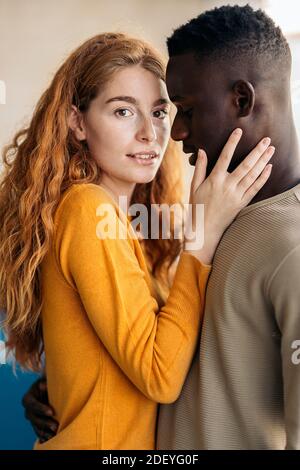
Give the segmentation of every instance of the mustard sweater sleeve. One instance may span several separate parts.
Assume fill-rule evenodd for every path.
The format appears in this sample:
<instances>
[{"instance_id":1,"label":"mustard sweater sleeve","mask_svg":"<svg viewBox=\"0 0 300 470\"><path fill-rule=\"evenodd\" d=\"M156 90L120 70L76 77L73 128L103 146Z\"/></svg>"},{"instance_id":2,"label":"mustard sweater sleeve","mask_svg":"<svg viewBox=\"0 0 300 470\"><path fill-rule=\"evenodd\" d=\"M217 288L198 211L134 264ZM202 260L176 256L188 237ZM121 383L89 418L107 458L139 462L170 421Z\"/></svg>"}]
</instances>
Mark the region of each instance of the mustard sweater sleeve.
<instances>
[{"instance_id":1,"label":"mustard sweater sleeve","mask_svg":"<svg viewBox=\"0 0 300 470\"><path fill-rule=\"evenodd\" d=\"M58 267L66 282L77 291L89 319L97 335L112 357L127 376L144 395L155 402L170 403L178 398L195 351L204 307L205 290L211 267L203 265L194 257L186 253L181 254L171 291L165 306L159 311L157 303L146 281L146 274L141 268L136 255L136 245L140 242L130 239L100 239L97 212L99 205L107 202L102 190L95 185L80 185L70 192L60 205L55 222L55 248ZM114 217L120 221L115 209Z\"/></svg>"}]
</instances>

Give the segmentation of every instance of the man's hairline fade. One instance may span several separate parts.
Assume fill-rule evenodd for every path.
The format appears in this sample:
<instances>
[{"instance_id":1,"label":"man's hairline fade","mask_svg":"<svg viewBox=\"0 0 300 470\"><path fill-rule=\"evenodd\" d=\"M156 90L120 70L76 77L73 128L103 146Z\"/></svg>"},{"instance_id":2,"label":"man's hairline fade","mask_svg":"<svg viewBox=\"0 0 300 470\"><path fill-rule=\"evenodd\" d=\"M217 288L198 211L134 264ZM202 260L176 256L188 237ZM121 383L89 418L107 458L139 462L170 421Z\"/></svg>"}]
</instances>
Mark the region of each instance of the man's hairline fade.
<instances>
[{"instance_id":1,"label":"man's hairline fade","mask_svg":"<svg viewBox=\"0 0 300 470\"><path fill-rule=\"evenodd\" d=\"M230 61L238 58L241 62L250 61L257 63L260 57L264 66L279 67L282 71L291 68L291 54L289 45L281 30L267 14L260 9L254 10L250 5L244 6L225 6L206 11L174 30L171 36L167 38L167 49L170 57L192 53L198 63L204 60L221 61Z\"/></svg>"}]
</instances>

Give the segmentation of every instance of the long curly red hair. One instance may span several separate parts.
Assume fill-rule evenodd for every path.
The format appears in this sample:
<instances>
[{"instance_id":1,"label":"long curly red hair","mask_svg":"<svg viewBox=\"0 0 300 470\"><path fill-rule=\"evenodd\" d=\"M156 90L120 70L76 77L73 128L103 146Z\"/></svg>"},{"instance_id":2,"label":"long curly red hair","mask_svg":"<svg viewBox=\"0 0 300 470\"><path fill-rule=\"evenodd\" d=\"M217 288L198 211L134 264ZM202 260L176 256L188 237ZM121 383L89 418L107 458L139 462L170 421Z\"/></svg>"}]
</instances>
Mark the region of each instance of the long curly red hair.
<instances>
[{"instance_id":1,"label":"long curly red hair","mask_svg":"<svg viewBox=\"0 0 300 470\"><path fill-rule=\"evenodd\" d=\"M63 193L73 184L98 182L102 171L91 156L87 146L77 140L67 124L72 104L86 110L103 86L120 67L140 65L161 79L165 80L165 64L158 52L145 42L120 33L107 33L98 35L88 40L72 53L59 69L49 87L40 98L28 127L18 132L10 145L5 148L3 153L4 171L0 184L0 305L5 311L3 326L7 336L7 347L14 352L16 360L25 368L36 370L40 368L43 349L41 318L42 302L40 274L41 263L46 254L53 235L53 217ZM180 156L174 142L170 141L164 159L153 181L146 184L137 184L130 203L153 204L173 204L181 201L182 191ZM167 292L170 270L181 249L181 240L175 239L173 229L170 239L143 240L142 245L153 277L164 296Z\"/></svg>"}]
</instances>

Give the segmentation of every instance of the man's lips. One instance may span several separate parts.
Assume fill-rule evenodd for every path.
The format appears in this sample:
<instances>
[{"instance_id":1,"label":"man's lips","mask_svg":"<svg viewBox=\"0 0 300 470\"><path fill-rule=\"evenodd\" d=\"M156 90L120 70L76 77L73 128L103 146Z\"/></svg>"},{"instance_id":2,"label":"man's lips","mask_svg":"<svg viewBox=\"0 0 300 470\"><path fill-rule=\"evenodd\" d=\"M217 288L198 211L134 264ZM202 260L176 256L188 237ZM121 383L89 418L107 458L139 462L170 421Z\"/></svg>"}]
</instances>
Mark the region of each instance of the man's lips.
<instances>
[{"instance_id":1,"label":"man's lips","mask_svg":"<svg viewBox=\"0 0 300 470\"><path fill-rule=\"evenodd\" d=\"M183 145L183 152L187 154L192 153L196 153L197 149L193 146L191 146Z\"/></svg>"},{"instance_id":2,"label":"man's lips","mask_svg":"<svg viewBox=\"0 0 300 470\"><path fill-rule=\"evenodd\" d=\"M193 153L189 158L189 161L190 165L195 166L197 159L197 153Z\"/></svg>"},{"instance_id":3,"label":"man's lips","mask_svg":"<svg viewBox=\"0 0 300 470\"><path fill-rule=\"evenodd\" d=\"M189 157L189 161L190 165L195 166L197 158L197 149L194 149L196 148L192 146L188 146L184 145L183 148L183 152L187 154L193 154Z\"/></svg>"}]
</instances>

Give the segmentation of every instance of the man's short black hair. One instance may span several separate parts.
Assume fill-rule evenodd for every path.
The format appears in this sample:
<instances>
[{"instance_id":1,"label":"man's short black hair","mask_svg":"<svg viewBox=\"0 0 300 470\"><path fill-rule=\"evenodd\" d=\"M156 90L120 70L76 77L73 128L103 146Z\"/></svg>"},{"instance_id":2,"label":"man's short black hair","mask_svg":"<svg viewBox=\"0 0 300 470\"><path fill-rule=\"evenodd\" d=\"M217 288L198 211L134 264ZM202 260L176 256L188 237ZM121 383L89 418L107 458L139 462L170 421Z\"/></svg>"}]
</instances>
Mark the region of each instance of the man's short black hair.
<instances>
[{"instance_id":1,"label":"man's short black hair","mask_svg":"<svg viewBox=\"0 0 300 470\"><path fill-rule=\"evenodd\" d=\"M256 10L248 5L242 7L238 6L224 6L207 11L176 29L167 40L168 53L170 57L190 52L194 53L196 58L227 59L237 59L250 58L257 59L261 58L266 65L273 61L283 63L288 66L291 62L291 56L289 46L280 28L276 26L273 20L260 9Z\"/></svg>"}]
</instances>

